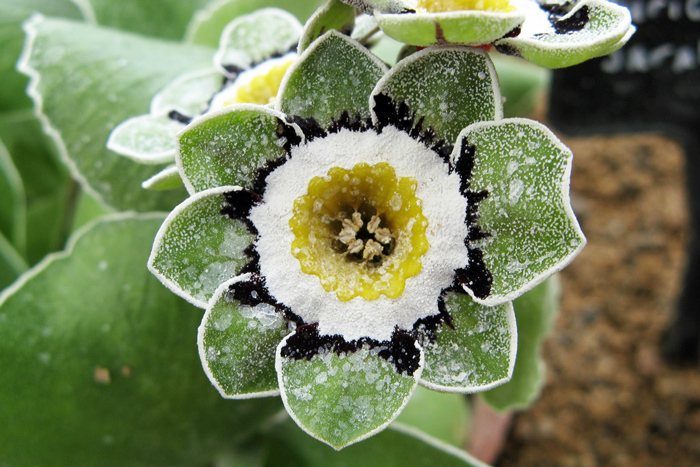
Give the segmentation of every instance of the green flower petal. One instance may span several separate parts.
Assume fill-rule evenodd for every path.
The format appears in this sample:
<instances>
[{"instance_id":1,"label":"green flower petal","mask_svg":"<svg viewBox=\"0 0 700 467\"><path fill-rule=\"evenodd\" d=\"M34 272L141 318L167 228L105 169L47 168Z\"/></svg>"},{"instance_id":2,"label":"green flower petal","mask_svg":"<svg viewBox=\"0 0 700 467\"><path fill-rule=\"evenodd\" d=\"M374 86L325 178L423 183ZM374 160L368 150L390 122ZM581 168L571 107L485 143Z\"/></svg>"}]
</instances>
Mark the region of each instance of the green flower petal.
<instances>
[{"instance_id":1,"label":"green flower petal","mask_svg":"<svg viewBox=\"0 0 700 467\"><path fill-rule=\"evenodd\" d=\"M214 57L214 64L225 73L230 73L227 67L234 66L240 69L245 69L268 58L288 52L292 47L296 46L302 31L302 26L295 16L283 10L274 8L265 8L235 19L224 28L221 36L219 48Z\"/></svg>"},{"instance_id":2,"label":"green flower petal","mask_svg":"<svg viewBox=\"0 0 700 467\"><path fill-rule=\"evenodd\" d=\"M288 332L286 323L279 312L269 305L261 304L254 307L243 305L226 295L231 284L247 280L246 274L223 284L218 288L208 306L199 329L198 340L199 351L204 369L212 383L225 398L240 399L277 395L279 391L275 363L276 348Z\"/></svg>"},{"instance_id":3,"label":"green flower petal","mask_svg":"<svg viewBox=\"0 0 700 467\"><path fill-rule=\"evenodd\" d=\"M369 117L368 102L371 91L387 69L383 63L358 43L332 29L315 41L290 68L280 87L276 104L277 109L291 116L312 117L323 127L330 125L333 120L339 118L345 110L352 116L359 115L364 118Z\"/></svg>"},{"instance_id":4,"label":"green flower petal","mask_svg":"<svg viewBox=\"0 0 700 467\"><path fill-rule=\"evenodd\" d=\"M425 365L420 384L430 389L448 392L470 393L488 389L502 384L510 379L514 368L517 346L517 330L513 307L510 302L494 307L485 306L474 301L466 293L447 293L445 304L452 319L453 328L444 324L436 330L436 342L424 342Z\"/></svg>"},{"instance_id":5,"label":"green flower petal","mask_svg":"<svg viewBox=\"0 0 700 467\"><path fill-rule=\"evenodd\" d=\"M334 29L349 35L352 32L355 21L355 9L338 0L329 0L313 14L304 27L303 33L299 42L298 52L301 53L308 48L311 43L327 31Z\"/></svg>"},{"instance_id":6,"label":"green flower petal","mask_svg":"<svg viewBox=\"0 0 700 467\"><path fill-rule=\"evenodd\" d=\"M542 33L534 31L530 34L500 40L495 43L499 51L513 55L518 55L539 65L550 68L559 68L571 66L596 57L609 54L623 46L635 30L631 23L631 16L628 9L604 0L586 0L581 2L568 14L561 19L565 20L579 13L586 8L589 20L581 30L562 33L557 33L553 31Z\"/></svg>"},{"instance_id":7,"label":"green flower petal","mask_svg":"<svg viewBox=\"0 0 700 467\"><path fill-rule=\"evenodd\" d=\"M210 100L214 94L221 90L223 83L223 76L216 69L209 69L182 75L169 84L154 97L151 103L150 114L164 114L174 109L186 116L193 117L200 115L208 109Z\"/></svg>"},{"instance_id":8,"label":"green flower petal","mask_svg":"<svg viewBox=\"0 0 700 467\"><path fill-rule=\"evenodd\" d=\"M473 149L473 161L469 189L473 193L484 192L488 196L478 204L478 226L490 236L469 243L468 247L482 250L485 267L491 274L492 282L488 293L469 291L483 304L494 305L512 300L567 265L585 245L585 239L571 209L568 190L570 177L572 154L546 127L535 121L524 119L507 119L497 122L484 122L475 124L465 129L458 140L453 157L457 166L467 166Z\"/></svg>"},{"instance_id":9,"label":"green flower petal","mask_svg":"<svg viewBox=\"0 0 700 467\"><path fill-rule=\"evenodd\" d=\"M407 44L426 47L438 43L451 43L473 45L479 45L488 44L502 37L520 25L525 20L525 16L519 11L506 13L468 10L439 13L418 13L384 14L375 10L375 16L380 27L387 35Z\"/></svg>"},{"instance_id":10,"label":"green flower petal","mask_svg":"<svg viewBox=\"0 0 700 467\"><path fill-rule=\"evenodd\" d=\"M296 359L281 356L292 334L283 340L278 347L276 365L282 398L289 414L301 428L312 436L328 444L337 450L366 438L384 429L403 409L416 387L423 365L411 376L398 373L393 365L373 352L364 348L341 356L331 351L324 354L318 354L309 359Z\"/></svg>"},{"instance_id":11,"label":"green flower petal","mask_svg":"<svg viewBox=\"0 0 700 467\"><path fill-rule=\"evenodd\" d=\"M545 381L544 362L540 354L544 339L551 329L554 318L559 308L561 292L558 277L555 275L532 290L515 299L513 303L518 329L518 350L517 359L511 380L503 385L480 394L484 401L497 410L527 409L537 398Z\"/></svg>"},{"instance_id":12,"label":"green flower petal","mask_svg":"<svg viewBox=\"0 0 700 467\"><path fill-rule=\"evenodd\" d=\"M501 94L495 69L487 54L483 51L462 47L438 47L423 50L408 57L397 64L376 84L370 106L374 108L374 96L381 93L388 95L395 102L406 103L411 111L416 113L417 118L425 117L423 127L431 126L439 137L451 144L465 127L476 122L502 118ZM373 120L377 123L377 118L373 111Z\"/></svg>"},{"instance_id":13,"label":"green flower petal","mask_svg":"<svg viewBox=\"0 0 700 467\"><path fill-rule=\"evenodd\" d=\"M162 114L158 115L146 114L127 120L116 127L111 133L107 142L107 147L111 150L143 164L160 164L174 161L176 147L177 133L184 128L183 124Z\"/></svg>"},{"instance_id":14,"label":"green flower petal","mask_svg":"<svg viewBox=\"0 0 700 467\"><path fill-rule=\"evenodd\" d=\"M264 167L267 162L286 157L284 133L289 132L301 137L301 131L296 125L283 123L286 116L267 107L248 104L233 105L208 113L188 126L180 135L177 162L183 176L184 183L190 193L227 185L236 185L249 189L257 177L257 169Z\"/></svg>"},{"instance_id":15,"label":"green flower petal","mask_svg":"<svg viewBox=\"0 0 700 467\"><path fill-rule=\"evenodd\" d=\"M168 190L177 188L183 186L183 183L178 170L174 164L167 167L152 177L142 183L142 187L145 189L158 190Z\"/></svg>"},{"instance_id":16,"label":"green flower petal","mask_svg":"<svg viewBox=\"0 0 700 467\"><path fill-rule=\"evenodd\" d=\"M190 197L172 211L165 220L155 239L152 252L148 262L149 269L173 292L199 307L205 308L219 285L237 276L242 267L250 260L243 251L251 245L255 237L249 233L245 224L240 221L231 219L220 212L225 205L224 194L240 190L240 188L228 186L209 190Z\"/></svg>"}]
</instances>

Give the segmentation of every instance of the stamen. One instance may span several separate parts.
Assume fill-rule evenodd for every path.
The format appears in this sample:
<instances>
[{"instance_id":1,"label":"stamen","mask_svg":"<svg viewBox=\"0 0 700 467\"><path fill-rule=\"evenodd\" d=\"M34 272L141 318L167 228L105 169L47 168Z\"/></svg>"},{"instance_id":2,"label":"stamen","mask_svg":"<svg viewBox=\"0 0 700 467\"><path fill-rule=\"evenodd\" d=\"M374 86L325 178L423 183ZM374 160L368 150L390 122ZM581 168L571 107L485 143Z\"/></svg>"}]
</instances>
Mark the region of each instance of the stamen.
<instances>
[{"instance_id":1,"label":"stamen","mask_svg":"<svg viewBox=\"0 0 700 467\"><path fill-rule=\"evenodd\" d=\"M381 244L371 239L367 240L363 254L363 260L371 260L380 255L381 257L383 248Z\"/></svg>"},{"instance_id":2,"label":"stamen","mask_svg":"<svg viewBox=\"0 0 700 467\"><path fill-rule=\"evenodd\" d=\"M315 177L309 182L308 194L296 199L290 226L295 236L292 246L292 253L300 262L302 272L317 275L324 289L335 292L339 300L346 301L358 296L368 300L376 300L381 294L394 299L403 293L406 279L416 275L421 269L420 257L428 250L425 234L427 222L421 211L420 200L415 196L416 184L414 179L397 177L393 168L385 163L370 165L361 163L350 169L332 168L325 177Z\"/></svg>"}]
</instances>

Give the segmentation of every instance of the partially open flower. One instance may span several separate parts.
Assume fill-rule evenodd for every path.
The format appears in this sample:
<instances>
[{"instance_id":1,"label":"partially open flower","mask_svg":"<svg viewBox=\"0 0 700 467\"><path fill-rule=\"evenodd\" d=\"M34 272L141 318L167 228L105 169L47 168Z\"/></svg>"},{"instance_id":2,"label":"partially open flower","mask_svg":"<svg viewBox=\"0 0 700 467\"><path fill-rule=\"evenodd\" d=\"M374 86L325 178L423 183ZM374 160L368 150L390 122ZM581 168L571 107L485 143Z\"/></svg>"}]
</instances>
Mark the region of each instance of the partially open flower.
<instances>
[{"instance_id":1,"label":"partially open flower","mask_svg":"<svg viewBox=\"0 0 700 467\"><path fill-rule=\"evenodd\" d=\"M296 58L296 47L303 27L295 17L286 11L274 8L266 8L237 18L227 25L222 32L219 48L213 58L214 69L196 71L180 76L152 98L149 114L134 117L118 125L111 134L107 144L109 149L142 163L151 164L174 163L175 159L177 135L191 120L205 113L231 104L248 103L263 105L273 103L283 75ZM172 172L173 168L155 176L153 180L145 182L146 188L161 181Z\"/></svg>"},{"instance_id":2,"label":"partially open flower","mask_svg":"<svg viewBox=\"0 0 700 467\"><path fill-rule=\"evenodd\" d=\"M524 0L342 0L368 13L374 13L380 28L388 35L404 43L419 46L428 46L434 44L465 44L475 46L494 44L500 52L521 57L548 68L559 68L574 65L592 58L609 54L623 46L634 32L629 10L606 0L550 1Z\"/></svg>"},{"instance_id":3,"label":"partially open flower","mask_svg":"<svg viewBox=\"0 0 700 467\"><path fill-rule=\"evenodd\" d=\"M568 193L571 153L541 124L526 119L502 119L501 97L493 66L485 52L460 46L429 48L414 54L390 70L357 42L331 30L314 42L287 71L273 108L246 104L222 108L194 121L179 135L178 168L191 196L169 215L158 234L149 263L150 270L176 293L207 310L199 330L199 350L206 373L224 397L235 399L280 394L291 416L303 429L339 450L386 427L405 406L417 384L443 391L468 393L487 389L507 381L512 374L517 342L512 300L563 267L578 253L585 241L569 206Z\"/></svg>"}]
</instances>

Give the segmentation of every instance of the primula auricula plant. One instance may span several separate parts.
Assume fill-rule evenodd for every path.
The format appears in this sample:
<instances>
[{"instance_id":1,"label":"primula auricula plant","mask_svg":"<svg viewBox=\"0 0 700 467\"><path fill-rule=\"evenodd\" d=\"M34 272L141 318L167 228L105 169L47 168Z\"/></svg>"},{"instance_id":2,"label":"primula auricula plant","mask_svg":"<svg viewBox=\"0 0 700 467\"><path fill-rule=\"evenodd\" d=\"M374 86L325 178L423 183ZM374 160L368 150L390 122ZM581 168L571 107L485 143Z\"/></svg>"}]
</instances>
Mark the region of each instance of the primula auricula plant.
<instances>
[{"instance_id":1,"label":"primula auricula plant","mask_svg":"<svg viewBox=\"0 0 700 467\"><path fill-rule=\"evenodd\" d=\"M438 391L470 393L495 387L511 378L516 355L517 332L511 301L568 264L586 243L571 210L568 193L572 154L548 129L533 120L503 118L501 95L495 71L486 51L460 46L437 45L412 54L390 69L360 43L332 29L307 46L285 73L273 105L234 104L210 111L194 120L177 135L176 166L190 196L166 218L155 240L148 267L171 290L206 311L198 335L199 352L206 374L224 397L234 399L280 395L289 414L304 431L338 449L379 432L400 413L418 384Z\"/></svg>"}]
</instances>

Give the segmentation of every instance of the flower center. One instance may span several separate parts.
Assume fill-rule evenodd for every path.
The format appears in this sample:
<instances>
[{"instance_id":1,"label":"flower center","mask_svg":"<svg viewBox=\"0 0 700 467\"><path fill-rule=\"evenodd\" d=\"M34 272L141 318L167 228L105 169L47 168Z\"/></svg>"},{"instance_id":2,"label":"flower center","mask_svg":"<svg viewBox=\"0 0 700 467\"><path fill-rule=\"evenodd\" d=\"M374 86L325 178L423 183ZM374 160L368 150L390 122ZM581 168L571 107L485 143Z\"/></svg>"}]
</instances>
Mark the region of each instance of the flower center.
<instances>
[{"instance_id":1,"label":"flower center","mask_svg":"<svg viewBox=\"0 0 700 467\"><path fill-rule=\"evenodd\" d=\"M281 58L268 60L249 70L242 72L236 79L233 84L219 93L212 102L212 108L220 108L228 105L248 103L260 105L266 105L274 102L282 80L287 70L295 60L297 54L289 54Z\"/></svg>"},{"instance_id":2,"label":"flower center","mask_svg":"<svg viewBox=\"0 0 700 467\"><path fill-rule=\"evenodd\" d=\"M348 170L337 167L332 168L325 177L315 177L309 182L307 194L295 199L294 213L289 223L295 238L292 244L292 255L300 261L302 272L318 276L324 289L329 292L334 290L339 300L346 301L358 296L372 301L383 295L393 299L403 294L406 279L419 273L421 269L420 258L429 248L426 236L427 221L422 213L421 202L415 195L416 181L409 177L397 178L394 169L387 163L372 165L361 163Z\"/></svg>"},{"instance_id":3,"label":"flower center","mask_svg":"<svg viewBox=\"0 0 700 467\"><path fill-rule=\"evenodd\" d=\"M478 10L496 12L510 12L515 11L515 7L512 6L508 0L417 0L416 11L420 13L435 13L465 10Z\"/></svg>"}]
</instances>

